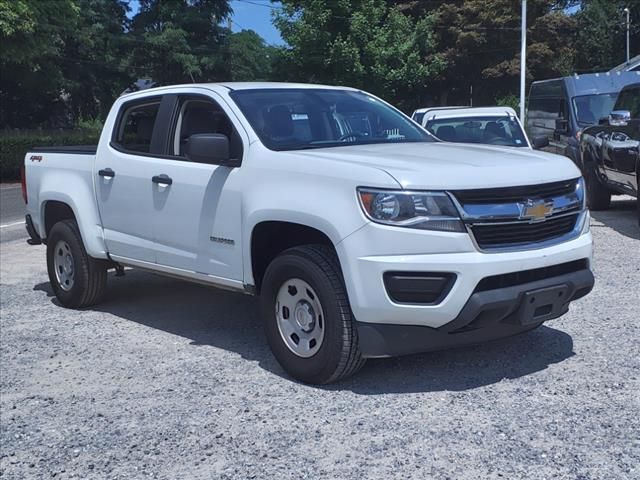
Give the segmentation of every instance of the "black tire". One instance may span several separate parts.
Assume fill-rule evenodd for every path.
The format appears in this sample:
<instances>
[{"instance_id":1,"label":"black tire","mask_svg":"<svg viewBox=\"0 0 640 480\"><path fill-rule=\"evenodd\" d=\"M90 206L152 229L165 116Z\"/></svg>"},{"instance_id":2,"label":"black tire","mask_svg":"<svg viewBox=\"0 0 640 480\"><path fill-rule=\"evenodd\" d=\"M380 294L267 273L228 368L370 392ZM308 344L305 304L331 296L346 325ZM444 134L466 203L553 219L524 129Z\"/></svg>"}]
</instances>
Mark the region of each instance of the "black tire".
<instances>
[{"instance_id":1,"label":"black tire","mask_svg":"<svg viewBox=\"0 0 640 480\"><path fill-rule=\"evenodd\" d=\"M611 199L611 192L600 180L597 176L597 174L592 167L587 166L585 173L586 191L588 208L595 211L600 210L606 210L610 207Z\"/></svg>"},{"instance_id":2,"label":"black tire","mask_svg":"<svg viewBox=\"0 0 640 480\"><path fill-rule=\"evenodd\" d=\"M99 302L103 295L106 288L107 272L106 262L89 257L85 249L77 224L74 220L63 220L53 226L47 238L47 266L49 278L53 291L60 303L66 308L81 308L90 306ZM61 255L60 242L64 242L68 246L73 262L73 282L64 288L57 276L54 257L57 255Z\"/></svg>"},{"instance_id":3,"label":"black tire","mask_svg":"<svg viewBox=\"0 0 640 480\"><path fill-rule=\"evenodd\" d=\"M640 170L639 170L636 175L636 184L638 188L637 189L637 196L636 200L637 216L638 224L640 227Z\"/></svg>"},{"instance_id":4,"label":"black tire","mask_svg":"<svg viewBox=\"0 0 640 480\"><path fill-rule=\"evenodd\" d=\"M325 245L307 245L286 250L273 260L266 270L262 284L261 299L263 319L268 342L275 357L286 372L296 379L310 384L327 384L351 376L366 363L359 350L357 331L349 303L338 260L333 250ZM288 347L279 331L276 313L276 298L281 287L290 279L301 279L313 288L319 299L324 315L324 338L318 350L313 356L306 358L297 355Z\"/></svg>"}]
</instances>

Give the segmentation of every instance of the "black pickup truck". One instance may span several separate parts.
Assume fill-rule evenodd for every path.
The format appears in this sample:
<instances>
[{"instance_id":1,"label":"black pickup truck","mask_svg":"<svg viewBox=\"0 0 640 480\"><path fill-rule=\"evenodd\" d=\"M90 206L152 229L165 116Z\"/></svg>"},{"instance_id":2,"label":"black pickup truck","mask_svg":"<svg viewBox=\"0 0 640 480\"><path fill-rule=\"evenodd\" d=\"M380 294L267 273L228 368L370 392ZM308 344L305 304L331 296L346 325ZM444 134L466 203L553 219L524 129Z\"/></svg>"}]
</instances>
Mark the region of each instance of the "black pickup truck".
<instances>
[{"instance_id":1,"label":"black pickup truck","mask_svg":"<svg viewBox=\"0 0 640 480\"><path fill-rule=\"evenodd\" d=\"M580 145L583 173L586 180L588 205L593 210L603 210L609 207L612 194L626 194L639 198L640 172L640 83L635 83L624 88L619 94L613 110L608 117L600 120L599 124L585 129L581 134ZM640 224L640 199L638 205L638 220Z\"/></svg>"}]
</instances>

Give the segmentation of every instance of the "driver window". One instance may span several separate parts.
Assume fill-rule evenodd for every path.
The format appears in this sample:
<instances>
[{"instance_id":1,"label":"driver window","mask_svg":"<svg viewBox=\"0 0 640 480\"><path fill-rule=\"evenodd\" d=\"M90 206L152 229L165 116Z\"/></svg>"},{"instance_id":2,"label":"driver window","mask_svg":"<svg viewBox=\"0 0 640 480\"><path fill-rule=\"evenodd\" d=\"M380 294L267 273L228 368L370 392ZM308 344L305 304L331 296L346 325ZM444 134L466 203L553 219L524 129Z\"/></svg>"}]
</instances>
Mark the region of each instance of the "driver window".
<instances>
[{"instance_id":1,"label":"driver window","mask_svg":"<svg viewBox=\"0 0 640 480\"><path fill-rule=\"evenodd\" d=\"M232 158L242 158L242 142L237 132L226 114L217 103L199 98L187 98L181 102L173 142L173 155L188 159L189 139L192 135L207 133L213 133L225 135L229 140L230 153Z\"/></svg>"}]
</instances>

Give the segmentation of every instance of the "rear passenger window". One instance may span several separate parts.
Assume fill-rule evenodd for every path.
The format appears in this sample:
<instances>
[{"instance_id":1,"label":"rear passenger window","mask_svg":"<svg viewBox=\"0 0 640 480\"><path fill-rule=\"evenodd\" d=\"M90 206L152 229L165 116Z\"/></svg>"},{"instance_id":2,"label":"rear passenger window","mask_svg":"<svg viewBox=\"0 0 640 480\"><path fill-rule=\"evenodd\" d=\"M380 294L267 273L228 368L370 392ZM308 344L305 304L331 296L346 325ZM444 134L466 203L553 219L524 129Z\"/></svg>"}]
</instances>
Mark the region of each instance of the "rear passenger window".
<instances>
[{"instance_id":1,"label":"rear passenger window","mask_svg":"<svg viewBox=\"0 0 640 480\"><path fill-rule=\"evenodd\" d=\"M117 126L115 138L113 140L115 144L125 150L133 152L146 153L150 152L151 141L158 112L160 105L160 98L156 99L147 99L142 102L131 103L123 105L123 112L120 117L119 123Z\"/></svg>"}]
</instances>

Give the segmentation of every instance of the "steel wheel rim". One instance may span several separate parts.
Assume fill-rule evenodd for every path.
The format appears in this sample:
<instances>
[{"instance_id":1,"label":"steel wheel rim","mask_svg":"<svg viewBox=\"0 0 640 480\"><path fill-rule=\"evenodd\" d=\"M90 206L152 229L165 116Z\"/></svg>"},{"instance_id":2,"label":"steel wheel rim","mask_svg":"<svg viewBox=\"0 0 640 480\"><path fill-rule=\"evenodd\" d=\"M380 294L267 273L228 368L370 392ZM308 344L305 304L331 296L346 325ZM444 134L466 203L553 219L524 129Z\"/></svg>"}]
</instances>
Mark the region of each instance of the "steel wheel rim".
<instances>
[{"instance_id":1,"label":"steel wheel rim","mask_svg":"<svg viewBox=\"0 0 640 480\"><path fill-rule=\"evenodd\" d=\"M323 310L318 296L312 287L302 279L293 278L284 282L277 293L275 305L276 321L280 335L288 349L296 355L302 358L309 358L316 354L322 345L326 326Z\"/></svg>"},{"instance_id":2,"label":"steel wheel rim","mask_svg":"<svg viewBox=\"0 0 640 480\"><path fill-rule=\"evenodd\" d=\"M73 256L69 244L63 240L57 242L54 251L54 268L57 282L61 289L65 291L73 289L75 268Z\"/></svg>"}]
</instances>

